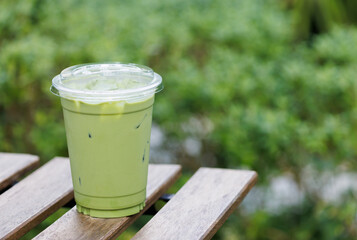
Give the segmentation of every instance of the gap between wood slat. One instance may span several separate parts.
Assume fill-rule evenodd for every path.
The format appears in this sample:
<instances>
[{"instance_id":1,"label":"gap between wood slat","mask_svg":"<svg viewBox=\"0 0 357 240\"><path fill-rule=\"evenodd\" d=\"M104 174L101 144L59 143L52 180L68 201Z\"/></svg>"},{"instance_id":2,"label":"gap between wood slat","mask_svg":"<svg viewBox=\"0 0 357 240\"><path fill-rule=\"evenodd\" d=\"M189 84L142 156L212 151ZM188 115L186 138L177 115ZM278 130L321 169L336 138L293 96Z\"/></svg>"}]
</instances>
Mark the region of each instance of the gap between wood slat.
<instances>
[{"instance_id":1,"label":"gap between wood slat","mask_svg":"<svg viewBox=\"0 0 357 240\"><path fill-rule=\"evenodd\" d=\"M31 174L11 188L2 194L0 196L0 239L17 239L23 235L32 228L45 219L54 212L73 198L73 192L69 162L68 158L55 158Z\"/></svg>"},{"instance_id":2,"label":"gap between wood slat","mask_svg":"<svg viewBox=\"0 0 357 240\"><path fill-rule=\"evenodd\" d=\"M36 168L39 164L39 157L34 155L27 154L13 153L4 153L0 152L0 192L7 187L17 180L26 173Z\"/></svg>"},{"instance_id":3,"label":"gap between wood slat","mask_svg":"<svg viewBox=\"0 0 357 240\"><path fill-rule=\"evenodd\" d=\"M200 168L194 175L160 211L135 235L133 239L155 240L158 239L163 240L170 239L188 239L192 240L199 239L209 239L213 236L243 199L256 182L257 174L252 171L210 168Z\"/></svg>"},{"instance_id":4,"label":"gap between wood slat","mask_svg":"<svg viewBox=\"0 0 357 240\"><path fill-rule=\"evenodd\" d=\"M82 239L88 240L107 239L114 239L128 227L152 205L157 201L162 194L166 192L169 187L177 180L181 173L181 167L177 165L154 164L149 166L146 207L139 213L129 217L106 219L94 218L78 213L74 207L36 237L33 239L47 239L51 240L58 239L64 239L68 240L73 239L77 240Z\"/></svg>"}]
</instances>

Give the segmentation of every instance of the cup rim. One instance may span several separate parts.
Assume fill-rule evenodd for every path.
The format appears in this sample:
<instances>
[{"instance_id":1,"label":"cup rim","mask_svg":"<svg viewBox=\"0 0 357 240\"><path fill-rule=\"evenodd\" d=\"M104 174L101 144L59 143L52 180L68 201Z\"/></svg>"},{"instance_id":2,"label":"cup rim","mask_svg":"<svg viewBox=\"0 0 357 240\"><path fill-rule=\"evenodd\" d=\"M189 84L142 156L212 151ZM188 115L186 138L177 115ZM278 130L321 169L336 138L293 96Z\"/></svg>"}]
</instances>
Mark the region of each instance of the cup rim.
<instances>
[{"instance_id":1,"label":"cup rim","mask_svg":"<svg viewBox=\"0 0 357 240\"><path fill-rule=\"evenodd\" d=\"M66 68L52 79L52 84L50 91L55 95L63 98L79 100L100 101L134 100L147 97L148 95L152 95L162 90L163 88L162 79L160 75L156 73L150 68L146 66L132 63L110 62L103 62L99 63L89 63L76 65ZM96 74L106 75L111 73L111 76L122 73L140 78L140 77L149 79L147 85L135 88L126 89L104 90L84 90L68 87L65 82L74 78L94 78Z\"/></svg>"}]
</instances>

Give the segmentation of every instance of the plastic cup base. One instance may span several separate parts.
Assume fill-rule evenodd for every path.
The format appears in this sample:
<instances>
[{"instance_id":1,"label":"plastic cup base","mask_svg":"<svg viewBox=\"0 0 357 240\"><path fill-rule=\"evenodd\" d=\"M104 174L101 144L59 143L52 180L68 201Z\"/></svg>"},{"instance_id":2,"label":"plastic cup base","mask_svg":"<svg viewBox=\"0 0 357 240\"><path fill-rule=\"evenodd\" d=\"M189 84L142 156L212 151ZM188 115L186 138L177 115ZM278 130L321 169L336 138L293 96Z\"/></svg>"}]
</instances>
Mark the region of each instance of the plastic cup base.
<instances>
[{"instance_id":1,"label":"plastic cup base","mask_svg":"<svg viewBox=\"0 0 357 240\"><path fill-rule=\"evenodd\" d=\"M128 216L133 215L141 211L145 206L145 202L143 202L139 204L138 205L126 208L120 209L109 210L95 209L84 207L80 205L77 204L76 207L77 211L83 214L98 218L115 218L124 217Z\"/></svg>"}]
</instances>

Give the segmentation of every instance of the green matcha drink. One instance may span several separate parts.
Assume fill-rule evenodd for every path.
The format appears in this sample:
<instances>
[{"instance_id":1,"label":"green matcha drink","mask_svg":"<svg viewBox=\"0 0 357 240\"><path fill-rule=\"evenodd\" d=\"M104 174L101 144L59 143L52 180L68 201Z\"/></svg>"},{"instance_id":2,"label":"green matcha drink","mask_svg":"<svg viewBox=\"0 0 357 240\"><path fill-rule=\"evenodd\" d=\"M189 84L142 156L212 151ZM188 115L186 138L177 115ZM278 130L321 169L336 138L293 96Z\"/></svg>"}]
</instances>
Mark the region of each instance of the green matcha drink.
<instances>
[{"instance_id":1,"label":"green matcha drink","mask_svg":"<svg viewBox=\"0 0 357 240\"><path fill-rule=\"evenodd\" d=\"M143 209L146 195L146 189L150 144L150 137L152 114L155 93L162 89L161 77L150 69L141 65L114 63L104 63L100 64L93 64L79 65L68 68L54 78L51 91L60 96L63 109L74 191L78 211L91 216L106 218L128 216L136 213Z\"/></svg>"}]
</instances>

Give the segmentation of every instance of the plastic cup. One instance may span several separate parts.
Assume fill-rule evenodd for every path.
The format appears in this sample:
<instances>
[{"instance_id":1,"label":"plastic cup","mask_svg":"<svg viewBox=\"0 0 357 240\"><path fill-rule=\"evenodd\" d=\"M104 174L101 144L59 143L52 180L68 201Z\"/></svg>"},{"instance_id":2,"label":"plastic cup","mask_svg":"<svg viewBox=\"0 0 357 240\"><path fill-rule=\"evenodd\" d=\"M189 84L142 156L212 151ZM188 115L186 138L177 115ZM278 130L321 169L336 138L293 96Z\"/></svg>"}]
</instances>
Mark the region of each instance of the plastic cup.
<instances>
[{"instance_id":1,"label":"plastic cup","mask_svg":"<svg viewBox=\"0 0 357 240\"><path fill-rule=\"evenodd\" d=\"M78 212L95 217L106 218L129 216L136 213L143 209L145 203L150 144L150 136L154 95L163 88L161 77L148 67L133 64L113 63L100 63L78 65L67 68L53 78L51 92L60 97L63 110L74 192Z\"/></svg>"}]
</instances>

